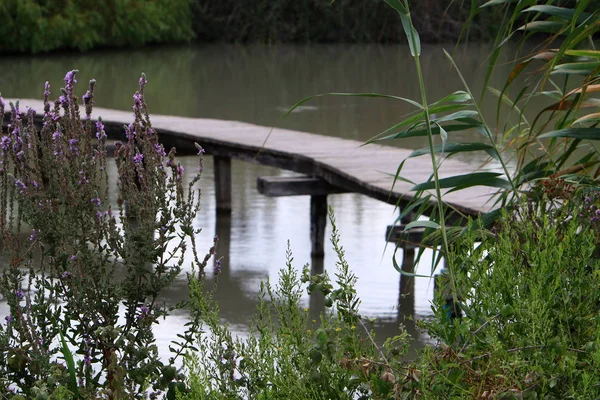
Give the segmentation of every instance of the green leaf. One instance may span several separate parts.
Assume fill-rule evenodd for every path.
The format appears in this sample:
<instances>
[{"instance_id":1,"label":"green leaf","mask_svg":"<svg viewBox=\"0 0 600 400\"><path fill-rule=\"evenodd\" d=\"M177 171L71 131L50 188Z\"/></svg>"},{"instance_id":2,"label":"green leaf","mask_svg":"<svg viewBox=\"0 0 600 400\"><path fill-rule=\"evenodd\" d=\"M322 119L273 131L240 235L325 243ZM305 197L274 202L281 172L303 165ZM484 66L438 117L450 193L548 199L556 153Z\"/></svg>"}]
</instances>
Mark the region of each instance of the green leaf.
<instances>
[{"instance_id":1,"label":"green leaf","mask_svg":"<svg viewBox=\"0 0 600 400\"><path fill-rule=\"evenodd\" d=\"M416 220L418 221L413 221L409 223L405 226L404 232L408 232L410 229L423 227L425 228L438 229L440 228L440 224L430 220Z\"/></svg>"},{"instance_id":2,"label":"green leaf","mask_svg":"<svg viewBox=\"0 0 600 400\"><path fill-rule=\"evenodd\" d=\"M407 15L408 11L405 7L400 1L401 0L385 0L386 3L394 9L400 14L403 15Z\"/></svg>"},{"instance_id":3,"label":"green leaf","mask_svg":"<svg viewBox=\"0 0 600 400\"><path fill-rule=\"evenodd\" d=\"M69 374L69 389L75 394L75 398L79 397L78 387L77 382L75 368L75 364L72 353L69 349L62 331L58 330L60 336L61 348L61 352L65 360Z\"/></svg>"},{"instance_id":4,"label":"green leaf","mask_svg":"<svg viewBox=\"0 0 600 400\"><path fill-rule=\"evenodd\" d=\"M374 93L345 93L329 92L331 93L326 93L309 96L299 101L290 108L282 117L283 118L287 117L291 113L300 106L305 103L315 98L327 96L348 97L356 97L379 98L383 98L403 101L408 103L422 110L422 105L410 99L405 98L397 96L380 94Z\"/></svg>"},{"instance_id":5,"label":"green leaf","mask_svg":"<svg viewBox=\"0 0 600 400\"><path fill-rule=\"evenodd\" d=\"M410 50L413 57L418 57L421 53L420 38L418 33L414 27L411 20L410 15L406 14L400 14L401 21L406 35L407 35Z\"/></svg>"},{"instance_id":6,"label":"green leaf","mask_svg":"<svg viewBox=\"0 0 600 400\"><path fill-rule=\"evenodd\" d=\"M517 1L519 0L491 0L486 3L480 6L480 8L482 8L497 5L501 4L512 3Z\"/></svg>"},{"instance_id":7,"label":"green leaf","mask_svg":"<svg viewBox=\"0 0 600 400\"><path fill-rule=\"evenodd\" d=\"M477 111L471 110L463 110L461 111L455 112L441 117L432 119L433 122L443 122L459 120L464 121L470 121L470 123L475 123L480 124L482 123L472 118L478 115Z\"/></svg>"},{"instance_id":8,"label":"green leaf","mask_svg":"<svg viewBox=\"0 0 600 400\"><path fill-rule=\"evenodd\" d=\"M576 13L574 9L555 6L549 5L535 5L522 11L523 13L528 12L537 12L560 18L566 21L571 22ZM590 13L581 13L578 18L578 23L582 22L590 17Z\"/></svg>"},{"instance_id":9,"label":"green leaf","mask_svg":"<svg viewBox=\"0 0 600 400\"><path fill-rule=\"evenodd\" d=\"M456 91L451 94L434 103L433 104L432 106L438 105L450 102L451 103L462 103L467 102L472 100L472 98L467 92L463 91Z\"/></svg>"},{"instance_id":10,"label":"green leaf","mask_svg":"<svg viewBox=\"0 0 600 400\"><path fill-rule=\"evenodd\" d=\"M571 129L566 129L548 132L538 136L537 139L548 138L567 138L583 140L600 140L600 128L569 128Z\"/></svg>"},{"instance_id":11,"label":"green leaf","mask_svg":"<svg viewBox=\"0 0 600 400\"><path fill-rule=\"evenodd\" d=\"M496 187L506 189L510 188L509 182L503 179L497 177L502 175L501 173L485 172L475 172L477 173L472 173L444 178L439 180L439 185L441 189L451 188L455 190L459 190L474 186L483 186ZM429 190L435 188L435 182L429 181L417 185L412 188L411 191Z\"/></svg>"},{"instance_id":12,"label":"green leaf","mask_svg":"<svg viewBox=\"0 0 600 400\"><path fill-rule=\"evenodd\" d=\"M600 58L600 51L596 50L568 50L564 52L567 55L579 57L583 57Z\"/></svg>"},{"instance_id":13,"label":"green leaf","mask_svg":"<svg viewBox=\"0 0 600 400\"><path fill-rule=\"evenodd\" d=\"M403 28L407 37L412 57L416 57L421 54L420 39L418 33L414 27L412 23L409 11L399 0L384 0L387 4L397 11L400 17Z\"/></svg>"},{"instance_id":14,"label":"green leaf","mask_svg":"<svg viewBox=\"0 0 600 400\"><path fill-rule=\"evenodd\" d=\"M491 157L497 158L497 155L494 150L493 146L485 143L479 142L473 142L471 143L446 143L445 147L441 145L434 145L434 151L437 153L441 153L445 152L449 154L453 154L461 152L482 151L486 151ZM430 154L430 148L426 147L413 151L407 158L417 157L423 155Z\"/></svg>"},{"instance_id":15,"label":"green leaf","mask_svg":"<svg viewBox=\"0 0 600 400\"><path fill-rule=\"evenodd\" d=\"M390 135L377 139L378 140L398 139L412 137L428 136L428 129L410 129L403 131L394 133ZM444 130L447 132L457 131L461 131L475 127L473 125L465 124L454 124L452 125L444 125ZM439 126L433 126L431 128L431 132L434 136L440 134L440 130Z\"/></svg>"}]
</instances>

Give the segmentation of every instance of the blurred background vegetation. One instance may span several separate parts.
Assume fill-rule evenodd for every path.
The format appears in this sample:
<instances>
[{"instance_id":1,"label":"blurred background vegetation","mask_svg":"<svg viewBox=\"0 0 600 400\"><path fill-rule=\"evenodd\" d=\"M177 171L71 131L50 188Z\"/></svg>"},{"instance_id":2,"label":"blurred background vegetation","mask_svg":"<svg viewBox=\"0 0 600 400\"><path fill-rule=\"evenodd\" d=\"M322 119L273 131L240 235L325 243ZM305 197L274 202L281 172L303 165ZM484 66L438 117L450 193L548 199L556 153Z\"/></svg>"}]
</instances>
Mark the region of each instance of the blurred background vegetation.
<instances>
[{"instance_id":1,"label":"blurred background vegetation","mask_svg":"<svg viewBox=\"0 0 600 400\"><path fill-rule=\"evenodd\" d=\"M402 28L383 0L247 0L242 2L237 0L107 0L100 2L93 0L2 0L0 4L0 53L37 53L58 50L86 50L105 47L135 47L146 44L189 42L195 40L201 42L259 42L263 43L352 42L398 42L403 40ZM497 7L489 7L476 14L469 25L471 4L465 0L420 0L413 5L413 20L423 42L454 41L468 32L470 40L492 39L502 20L502 10Z\"/></svg>"}]
</instances>

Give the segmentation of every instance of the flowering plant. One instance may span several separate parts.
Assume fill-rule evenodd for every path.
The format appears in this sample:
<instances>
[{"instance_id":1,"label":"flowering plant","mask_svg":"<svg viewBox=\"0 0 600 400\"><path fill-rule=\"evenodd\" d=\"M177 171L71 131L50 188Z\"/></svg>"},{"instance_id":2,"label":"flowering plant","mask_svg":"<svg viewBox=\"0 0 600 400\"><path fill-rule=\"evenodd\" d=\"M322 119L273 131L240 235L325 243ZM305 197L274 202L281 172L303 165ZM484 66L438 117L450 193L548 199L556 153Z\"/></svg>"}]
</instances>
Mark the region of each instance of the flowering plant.
<instances>
[{"instance_id":1,"label":"flowering plant","mask_svg":"<svg viewBox=\"0 0 600 400\"><path fill-rule=\"evenodd\" d=\"M162 291L174 282L185 266L202 276L208 261L215 251L214 245L202 261L197 254L193 221L199 209L199 194L194 188L200 177L203 160L199 158L199 171L185 187L182 166L176 162L174 149L167 154L152 127L144 97L145 75L140 76L138 91L133 95L133 122L125 127L125 140L115 142L115 158L118 175L116 203L111 205L107 168L107 135L101 119L92 121L95 81L90 81L88 90L81 98L82 118L75 90L77 70L65 75L65 87L56 101L50 102L50 83L45 83L44 107L40 129L34 109L27 108L23 114L18 102L10 105L10 118L0 137L0 291L10 311L0 326L0 350L5 356L0 358L0 395L18 393L30 398L38 393L49 395L67 390L76 398L131 398L148 395L153 398L174 389L181 378L176 367L176 359L189 345L199 322L192 319L182 340L171 348L174 356L164 362L159 357L152 326L174 309L184 307L184 302L168 310L157 301ZM0 96L0 118L5 122L5 102ZM191 256L183 258L189 247Z\"/></svg>"}]
</instances>

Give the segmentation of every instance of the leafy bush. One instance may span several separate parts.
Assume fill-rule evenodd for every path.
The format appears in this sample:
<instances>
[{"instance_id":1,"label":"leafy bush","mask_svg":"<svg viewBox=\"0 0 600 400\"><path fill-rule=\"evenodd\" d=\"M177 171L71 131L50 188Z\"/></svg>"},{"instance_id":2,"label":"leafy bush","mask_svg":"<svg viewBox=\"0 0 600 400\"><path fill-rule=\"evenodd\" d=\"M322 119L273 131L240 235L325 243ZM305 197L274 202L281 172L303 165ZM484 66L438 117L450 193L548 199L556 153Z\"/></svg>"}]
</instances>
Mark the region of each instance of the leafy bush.
<instances>
[{"instance_id":1,"label":"leafy bush","mask_svg":"<svg viewBox=\"0 0 600 400\"><path fill-rule=\"evenodd\" d=\"M66 49L88 50L96 47L117 46L137 46L150 43L177 42L187 42L193 38L191 9L193 0L115 0L103 1L77 0L73 1L63 0L54 1L32 0L6 0L0 3L0 52L18 52L35 53Z\"/></svg>"},{"instance_id":2,"label":"leafy bush","mask_svg":"<svg viewBox=\"0 0 600 400\"><path fill-rule=\"evenodd\" d=\"M433 398L442 394L478 398L496 398L511 397L557 399L573 398L590 399L600 397L600 313L600 294L597 289L600 276L600 261L597 256L598 235L594 233L594 222L587 218L572 218L571 211L582 211L587 200L579 193L567 205L541 213L530 203L519 209L519 215L504 214L496 234L489 234L481 225L477 236L474 231L459 241L453 254L455 277L464 318L452 321L446 321L442 303L436 306L436 319L425 324L429 333L441 343L437 349L426 351L417 368L424 370L418 389ZM485 237L473 251L473 246L478 237ZM594 208L600 210L596 201Z\"/></svg>"}]
</instances>

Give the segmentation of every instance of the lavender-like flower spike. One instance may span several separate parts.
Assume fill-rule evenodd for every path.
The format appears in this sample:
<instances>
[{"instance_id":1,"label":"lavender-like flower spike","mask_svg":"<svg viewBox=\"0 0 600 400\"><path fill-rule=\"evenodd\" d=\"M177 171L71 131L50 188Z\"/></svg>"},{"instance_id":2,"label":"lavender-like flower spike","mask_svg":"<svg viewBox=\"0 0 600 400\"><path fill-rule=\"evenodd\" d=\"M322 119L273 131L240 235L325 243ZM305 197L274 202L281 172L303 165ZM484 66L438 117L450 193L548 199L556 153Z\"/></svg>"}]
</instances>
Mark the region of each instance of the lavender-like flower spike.
<instances>
[{"instance_id":1,"label":"lavender-like flower spike","mask_svg":"<svg viewBox=\"0 0 600 400\"><path fill-rule=\"evenodd\" d=\"M50 90L50 83L47 81L46 80L44 87L44 94L43 92L44 98L44 109L45 113L47 113L51 110L50 109L49 97L51 93Z\"/></svg>"},{"instance_id":2,"label":"lavender-like flower spike","mask_svg":"<svg viewBox=\"0 0 600 400\"><path fill-rule=\"evenodd\" d=\"M4 116L4 113L6 104L4 98L3 98L0 93L0 121L3 120Z\"/></svg>"},{"instance_id":3,"label":"lavender-like flower spike","mask_svg":"<svg viewBox=\"0 0 600 400\"><path fill-rule=\"evenodd\" d=\"M145 73L142 73L140 78L139 79L139 89L140 93L144 94L143 93L144 88L148 81L147 81Z\"/></svg>"},{"instance_id":4,"label":"lavender-like flower spike","mask_svg":"<svg viewBox=\"0 0 600 400\"><path fill-rule=\"evenodd\" d=\"M145 156L141 153L137 153L133 158L134 163L138 164L142 162L144 157Z\"/></svg>"},{"instance_id":5,"label":"lavender-like flower spike","mask_svg":"<svg viewBox=\"0 0 600 400\"><path fill-rule=\"evenodd\" d=\"M103 123L102 124L102 120L99 116L97 123L96 121L96 127L97 131L96 134L96 138L101 141L105 139L106 139L105 127Z\"/></svg>"},{"instance_id":6,"label":"lavender-like flower spike","mask_svg":"<svg viewBox=\"0 0 600 400\"><path fill-rule=\"evenodd\" d=\"M89 81L89 88L85 94L82 97L83 102L85 107L86 117L87 120L90 120L93 107L93 94L95 86L96 81L93 79Z\"/></svg>"},{"instance_id":7,"label":"lavender-like flower spike","mask_svg":"<svg viewBox=\"0 0 600 400\"><path fill-rule=\"evenodd\" d=\"M134 103L133 104L133 109L135 113L140 112L141 112L142 108L143 100L143 96L141 92L136 92L133 96Z\"/></svg>"},{"instance_id":8,"label":"lavender-like flower spike","mask_svg":"<svg viewBox=\"0 0 600 400\"><path fill-rule=\"evenodd\" d=\"M71 105L74 94L73 95L74 90L74 86L77 81L75 78L75 76L78 71L79 70L73 70L66 73L64 80L65 84L66 85L65 90L66 101L63 102L63 99L61 99L61 104L62 102L64 107L66 102L67 106L68 105Z\"/></svg>"}]
</instances>

